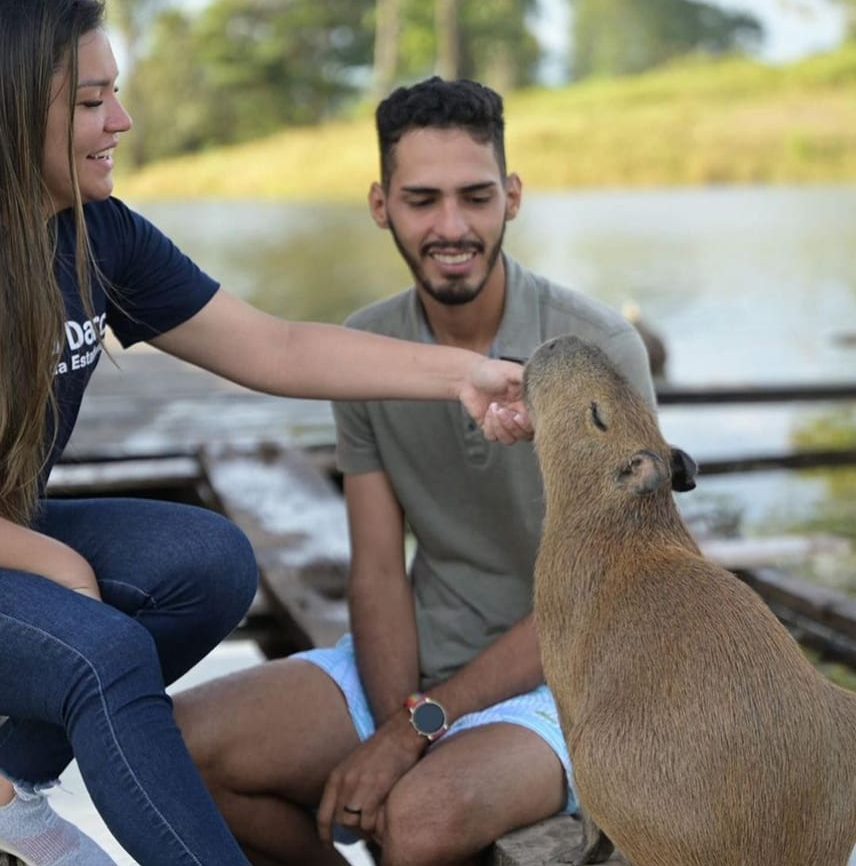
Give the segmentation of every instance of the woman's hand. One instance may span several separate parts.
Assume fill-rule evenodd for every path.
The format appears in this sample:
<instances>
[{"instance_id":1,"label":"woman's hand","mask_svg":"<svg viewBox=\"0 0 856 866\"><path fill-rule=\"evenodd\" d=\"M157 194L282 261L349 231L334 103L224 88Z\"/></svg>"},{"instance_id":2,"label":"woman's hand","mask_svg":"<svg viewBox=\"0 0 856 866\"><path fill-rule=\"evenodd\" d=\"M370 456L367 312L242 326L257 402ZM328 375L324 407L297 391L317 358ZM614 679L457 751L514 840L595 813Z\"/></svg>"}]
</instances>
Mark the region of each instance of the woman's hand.
<instances>
[{"instance_id":1,"label":"woman's hand","mask_svg":"<svg viewBox=\"0 0 856 866\"><path fill-rule=\"evenodd\" d=\"M522 398L522 387L523 367L515 362L487 359L483 359L474 364L460 393L460 400L469 413L481 426L487 440L509 444L533 438L533 428Z\"/></svg>"},{"instance_id":2,"label":"woman's hand","mask_svg":"<svg viewBox=\"0 0 856 866\"><path fill-rule=\"evenodd\" d=\"M68 589L100 601L101 597L96 576L89 562L71 547L58 540L0 517L0 567L26 572L43 577Z\"/></svg>"}]
</instances>

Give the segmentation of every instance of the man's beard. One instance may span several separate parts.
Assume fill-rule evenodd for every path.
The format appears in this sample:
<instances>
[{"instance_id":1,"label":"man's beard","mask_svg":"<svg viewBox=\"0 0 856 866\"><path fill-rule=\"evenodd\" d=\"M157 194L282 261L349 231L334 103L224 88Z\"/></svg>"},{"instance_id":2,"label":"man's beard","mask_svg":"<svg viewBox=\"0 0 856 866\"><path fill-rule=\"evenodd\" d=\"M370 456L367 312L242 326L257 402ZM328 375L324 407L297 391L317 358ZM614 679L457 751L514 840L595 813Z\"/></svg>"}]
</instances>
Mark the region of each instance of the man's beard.
<instances>
[{"instance_id":1,"label":"man's beard","mask_svg":"<svg viewBox=\"0 0 856 866\"><path fill-rule=\"evenodd\" d=\"M444 284L432 283L425 274L418 259L414 258L403 245L390 219L388 225L396 246L411 272L415 282L419 286L430 296L443 305L452 306L463 305L471 302L480 294L493 271L502 248L505 230L505 223L495 245L487 251L485 277L475 287L453 278ZM481 254L485 249L483 243L473 242L465 242L456 244L427 244L422 251L424 255L433 246L443 247L444 251L452 252L456 251L465 252L473 250Z\"/></svg>"}]
</instances>

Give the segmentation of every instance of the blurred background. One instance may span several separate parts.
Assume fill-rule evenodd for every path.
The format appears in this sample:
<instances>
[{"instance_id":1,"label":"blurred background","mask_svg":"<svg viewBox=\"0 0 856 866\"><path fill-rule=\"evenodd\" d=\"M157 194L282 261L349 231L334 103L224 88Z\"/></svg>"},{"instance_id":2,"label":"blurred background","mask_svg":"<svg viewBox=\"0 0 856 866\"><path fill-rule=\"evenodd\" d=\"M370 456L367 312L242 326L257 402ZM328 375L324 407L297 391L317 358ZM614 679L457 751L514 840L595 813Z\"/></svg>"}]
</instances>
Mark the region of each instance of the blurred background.
<instances>
[{"instance_id":1,"label":"blurred background","mask_svg":"<svg viewBox=\"0 0 856 866\"><path fill-rule=\"evenodd\" d=\"M537 271L642 319L665 343L667 383L698 387L849 382L856 381L856 0L434 0L109 0L111 32L122 70L120 89L136 125L119 150L117 193L152 219L216 278L260 307L292 318L340 321L355 307L404 288L410 280L387 234L373 227L364 195L378 171L372 109L394 86L434 75L478 78L505 95L509 165L522 176L526 193L522 214L508 227L507 249ZM685 503L718 531L754 536L799 533L836 540L794 566L803 577L856 594L856 472L840 469L711 475ZM667 436L702 460L814 448L856 448L856 401L731 406L662 406L662 423ZM328 407L295 403L294 431L332 437Z\"/></svg>"}]
</instances>

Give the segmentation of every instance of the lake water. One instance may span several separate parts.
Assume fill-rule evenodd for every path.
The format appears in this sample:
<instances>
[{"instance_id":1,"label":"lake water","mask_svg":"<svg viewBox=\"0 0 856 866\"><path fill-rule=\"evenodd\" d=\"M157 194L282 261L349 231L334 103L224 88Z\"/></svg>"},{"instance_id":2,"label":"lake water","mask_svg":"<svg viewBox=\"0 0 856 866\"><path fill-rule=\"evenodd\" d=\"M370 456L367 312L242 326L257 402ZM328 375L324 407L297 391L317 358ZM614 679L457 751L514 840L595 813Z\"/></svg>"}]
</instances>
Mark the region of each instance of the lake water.
<instances>
[{"instance_id":1,"label":"lake water","mask_svg":"<svg viewBox=\"0 0 856 866\"><path fill-rule=\"evenodd\" d=\"M669 380L686 385L801 383L856 380L856 186L800 188L737 188L635 192L609 191L526 196L520 216L508 226L506 249L533 269L617 308L632 299L667 343ZM267 310L292 318L341 321L351 309L409 285L409 277L387 233L376 229L362 205L312 205L259 202L147 202L138 207L225 286ZM686 509L722 511L739 517L744 532L764 534L810 529L856 537L856 478L853 472L828 473L758 473L701 479L700 488L683 502ZM836 426L852 437L856 430L856 408L851 404L793 405L750 408L662 408L660 421L668 438L700 459L785 450L810 426ZM856 590L856 561L836 555L830 562L821 557L807 567L812 578ZM315 426L324 436L331 422L325 406L296 404L295 426Z\"/></svg>"}]
</instances>

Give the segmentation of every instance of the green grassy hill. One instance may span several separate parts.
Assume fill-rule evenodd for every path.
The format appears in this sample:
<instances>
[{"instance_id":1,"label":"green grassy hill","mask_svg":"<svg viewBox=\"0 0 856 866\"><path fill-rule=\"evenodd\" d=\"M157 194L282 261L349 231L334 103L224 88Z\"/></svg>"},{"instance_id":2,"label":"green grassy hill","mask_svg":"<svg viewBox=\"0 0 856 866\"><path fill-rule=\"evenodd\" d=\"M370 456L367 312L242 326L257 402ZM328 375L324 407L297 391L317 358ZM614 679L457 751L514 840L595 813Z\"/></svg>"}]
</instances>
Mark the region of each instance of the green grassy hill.
<instances>
[{"instance_id":1,"label":"green grassy hill","mask_svg":"<svg viewBox=\"0 0 856 866\"><path fill-rule=\"evenodd\" d=\"M593 81L560 89L531 89L506 95L508 166L520 173L528 190L615 186L626 187L746 183L856 182L856 44L842 50L786 67L770 68L743 60L685 62L667 69L632 78ZM131 199L211 197L310 200L354 200L362 197L377 174L376 148L370 108L365 106L353 119L310 128L292 128L258 141L158 163L118 179L117 193Z\"/></svg>"}]
</instances>

